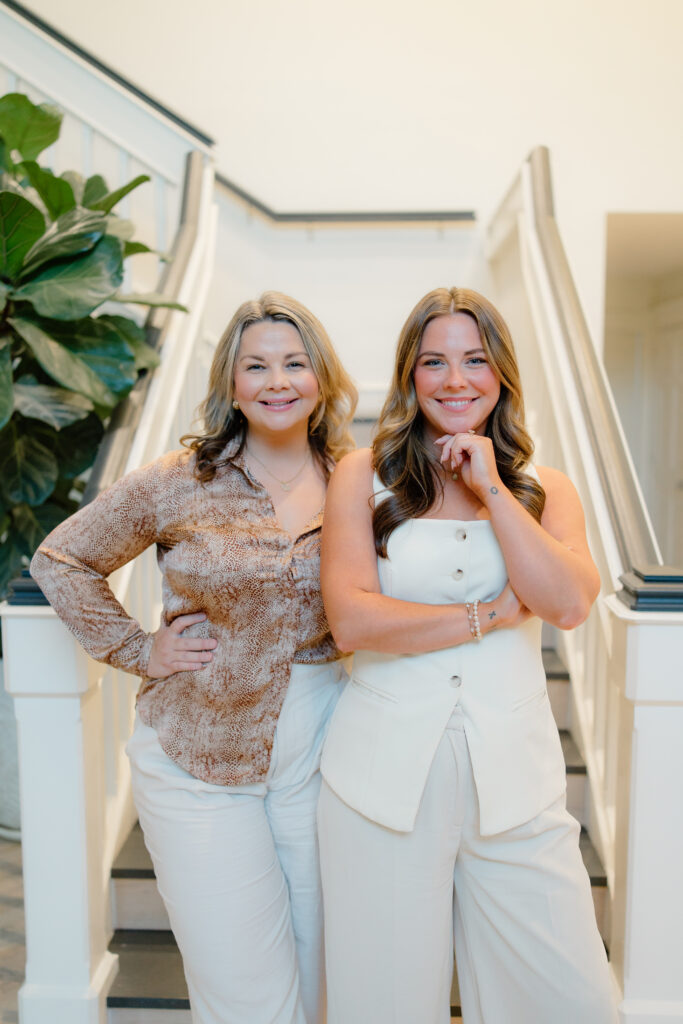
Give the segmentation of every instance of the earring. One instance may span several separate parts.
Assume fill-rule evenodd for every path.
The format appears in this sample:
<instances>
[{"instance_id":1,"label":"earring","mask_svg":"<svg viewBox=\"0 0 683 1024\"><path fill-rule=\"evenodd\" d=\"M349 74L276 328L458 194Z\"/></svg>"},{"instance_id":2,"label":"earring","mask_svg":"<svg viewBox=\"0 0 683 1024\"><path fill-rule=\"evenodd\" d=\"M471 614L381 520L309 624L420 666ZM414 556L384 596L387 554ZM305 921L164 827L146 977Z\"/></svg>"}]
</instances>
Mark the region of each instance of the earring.
<instances>
[{"instance_id":1,"label":"earring","mask_svg":"<svg viewBox=\"0 0 683 1024\"><path fill-rule=\"evenodd\" d=\"M239 402L238 404L237 400L233 400L232 405L233 409L237 411L240 409Z\"/></svg>"}]
</instances>

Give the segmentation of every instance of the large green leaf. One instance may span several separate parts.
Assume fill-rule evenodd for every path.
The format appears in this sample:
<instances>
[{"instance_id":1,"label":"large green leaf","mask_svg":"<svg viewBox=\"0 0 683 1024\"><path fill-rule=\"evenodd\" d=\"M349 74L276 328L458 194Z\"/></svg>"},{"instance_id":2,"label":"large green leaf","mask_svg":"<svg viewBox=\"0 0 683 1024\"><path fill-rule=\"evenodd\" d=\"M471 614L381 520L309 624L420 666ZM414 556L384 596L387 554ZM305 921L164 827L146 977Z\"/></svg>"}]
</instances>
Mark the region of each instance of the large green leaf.
<instances>
[{"instance_id":1,"label":"large green leaf","mask_svg":"<svg viewBox=\"0 0 683 1024\"><path fill-rule=\"evenodd\" d=\"M0 175L0 189L3 191L11 192L30 202L37 209L38 209L45 220L49 217L47 209L37 190L32 187L24 175L22 184L13 177L8 174Z\"/></svg>"},{"instance_id":2,"label":"large green leaf","mask_svg":"<svg viewBox=\"0 0 683 1024\"><path fill-rule=\"evenodd\" d=\"M145 331L133 320L127 317L117 316L107 314L97 317L98 323L106 323L124 339L135 355L135 366L137 370L153 368L159 365L159 354L146 341Z\"/></svg>"},{"instance_id":3,"label":"large green leaf","mask_svg":"<svg viewBox=\"0 0 683 1024\"><path fill-rule=\"evenodd\" d=\"M63 517L65 518L77 510L80 504L80 499L86 487L86 482L82 479L65 478L60 464L60 477L54 492L49 499L51 504L59 506L63 511Z\"/></svg>"},{"instance_id":4,"label":"large green leaf","mask_svg":"<svg viewBox=\"0 0 683 1024\"><path fill-rule=\"evenodd\" d=\"M22 554L31 557L41 542L48 533L63 521L66 516L64 509L55 503L49 501L33 509L25 503L17 504L12 511L12 518L17 545L20 549Z\"/></svg>"},{"instance_id":5,"label":"large green leaf","mask_svg":"<svg viewBox=\"0 0 683 1024\"><path fill-rule=\"evenodd\" d=\"M24 259L34 244L45 232L45 221L40 211L26 199L12 191L5 190L0 193L0 276L14 280L19 274Z\"/></svg>"},{"instance_id":6,"label":"large green leaf","mask_svg":"<svg viewBox=\"0 0 683 1024\"><path fill-rule=\"evenodd\" d=\"M100 420L94 413L83 420L78 422L56 434L56 453L62 478L72 479L78 476L91 466L95 458L104 432L104 428Z\"/></svg>"},{"instance_id":7,"label":"large green leaf","mask_svg":"<svg viewBox=\"0 0 683 1024\"><path fill-rule=\"evenodd\" d=\"M3 495L12 504L24 502L32 506L40 505L50 496L57 482L59 470L55 455L30 435L21 435L13 429L14 442L9 451L4 453L0 469Z\"/></svg>"},{"instance_id":8,"label":"large green leaf","mask_svg":"<svg viewBox=\"0 0 683 1024\"><path fill-rule=\"evenodd\" d=\"M108 194L109 189L102 175L96 174L87 179L84 185L81 203L84 207L92 207L93 203L101 199Z\"/></svg>"},{"instance_id":9,"label":"large green leaf","mask_svg":"<svg viewBox=\"0 0 683 1024\"><path fill-rule=\"evenodd\" d=\"M135 226L132 221L118 217L117 215L112 213L106 216L106 228L105 233L126 241L131 239L135 231Z\"/></svg>"},{"instance_id":10,"label":"large green leaf","mask_svg":"<svg viewBox=\"0 0 683 1024\"><path fill-rule=\"evenodd\" d=\"M11 291L10 286L0 281L0 313L4 309Z\"/></svg>"},{"instance_id":11,"label":"large green leaf","mask_svg":"<svg viewBox=\"0 0 683 1024\"><path fill-rule=\"evenodd\" d=\"M108 213L119 201L136 188L142 184L151 180L149 175L139 175L127 184L88 204L93 209L102 211Z\"/></svg>"},{"instance_id":12,"label":"large green leaf","mask_svg":"<svg viewBox=\"0 0 683 1024\"><path fill-rule=\"evenodd\" d=\"M105 301L113 296L123 277L122 245L119 240L105 236L89 254L70 261L49 266L28 282L15 291L14 297L19 300L28 301L41 316L62 320L72 320L86 317Z\"/></svg>"},{"instance_id":13,"label":"large green leaf","mask_svg":"<svg viewBox=\"0 0 683 1024\"><path fill-rule=\"evenodd\" d=\"M73 391L41 384L32 375L23 375L14 384L14 409L25 417L41 420L57 430L87 417L93 409L93 403L86 397Z\"/></svg>"},{"instance_id":14,"label":"large green leaf","mask_svg":"<svg viewBox=\"0 0 683 1024\"><path fill-rule=\"evenodd\" d=\"M46 169L42 168L34 161L27 160L20 165L22 170L43 201L51 219L55 220L76 206L76 202L72 188L63 178L56 176Z\"/></svg>"},{"instance_id":15,"label":"large green leaf","mask_svg":"<svg viewBox=\"0 0 683 1024\"><path fill-rule=\"evenodd\" d=\"M129 392L137 377L134 353L125 336L110 323L108 318L88 318L66 324L52 323L49 328L50 335L92 369L111 391L120 398Z\"/></svg>"},{"instance_id":16,"label":"large green leaf","mask_svg":"<svg viewBox=\"0 0 683 1024\"><path fill-rule=\"evenodd\" d=\"M42 368L58 383L91 399L96 405L111 408L116 404L116 398L101 380L95 370L61 343L49 335L38 322L24 318L11 318L9 323L25 342Z\"/></svg>"},{"instance_id":17,"label":"large green leaf","mask_svg":"<svg viewBox=\"0 0 683 1024\"><path fill-rule=\"evenodd\" d=\"M142 253L150 253L155 251L145 244L138 241L132 241L126 240L124 243L124 252L123 250L124 259L130 256Z\"/></svg>"},{"instance_id":18,"label":"large green leaf","mask_svg":"<svg viewBox=\"0 0 683 1024\"><path fill-rule=\"evenodd\" d=\"M90 252L105 234L106 218L102 214L76 207L62 215L54 222L27 254L22 271L23 279L34 273L45 263Z\"/></svg>"},{"instance_id":19,"label":"large green leaf","mask_svg":"<svg viewBox=\"0 0 683 1024\"><path fill-rule=\"evenodd\" d=\"M62 173L60 177L66 181L71 187L77 204L83 206L83 196L86 182L84 177L76 171L69 170Z\"/></svg>"},{"instance_id":20,"label":"large green leaf","mask_svg":"<svg viewBox=\"0 0 683 1024\"><path fill-rule=\"evenodd\" d=\"M0 428L4 427L12 415L13 407L13 391L11 350L9 339L3 339L0 343Z\"/></svg>"},{"instance_id":21,"label":"large green leaf","mask_svg":"<svg viewBox=\"0 0 683 1024\"><path fill-rule=\"evenodd\" d=\"M62 117L61 113L55 108L44 104L35 106L24 94L11 93L0 97L0 134L9 150L18 150L24 160L33 160L47 147L57 140L59 135Z\"/></svg>"}]
</instances>

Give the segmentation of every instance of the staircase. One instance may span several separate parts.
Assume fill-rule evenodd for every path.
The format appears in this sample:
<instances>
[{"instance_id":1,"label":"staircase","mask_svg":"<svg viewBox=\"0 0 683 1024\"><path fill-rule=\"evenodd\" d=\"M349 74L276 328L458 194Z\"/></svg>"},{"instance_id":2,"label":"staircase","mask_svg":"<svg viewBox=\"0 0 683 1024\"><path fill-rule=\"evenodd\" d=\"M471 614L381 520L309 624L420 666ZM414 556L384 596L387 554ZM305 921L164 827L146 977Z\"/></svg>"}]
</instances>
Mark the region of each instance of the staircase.
<instances>
[{"instance_id":1,"label":"staircase","mask_svg":"<svg viewBox=\"0 0 683 1024\"><path fill-rule=\"evenodd\" d=\"M157 891L152 863L145 847L140 826L135 825L111 868L112 920L115 930L109 951L119 955L119 971L107 999L109 1024L191 1024L189 1004L181 960L162 901ZM604 940L608 933L608 911L607 882L604 869L587 831L590 814L586 767L571 734L571 707L569 675L555 649L544 648L543 655L550 701L560 733L567 770L567 804L570 811L582 825L580 845L585 865L590 877L598 925ZM460 1014L457 978L454 974L450 1013L457 1018Z\"/></svg>"},{"instance_id":2,"label":"staircase","mask_svg":"<svg viewBox=\"0 0 683 1024\"><path fill-rule=\"evenodd\" d=\"M683 570L663 568L602 366L587 329L554 214L548 151L538 148L524 162L486 231L486 268L478 264L463 242L481 243L478 234L444 236L441 224L418 246L414 223L401 237L410 251L402 278L396 278L395 235L367 248L377 233L368 225L354 258L336 236L309 230L276 239L262 262L260 224L237 205L223 222L223 247L235 256L219 276L221 306L229 305L229 287L244 288L243 265L285 273L294 294L307 294L316 281L330 284L316 310L346 311L348 326L337 319L334 333L351 337L362 320L373 339L395 337L396 296L405 284L412 295L454 275L492 296L516 338L529 425L539 463L563 469L577 486L585 510L589 541L604 587L586 624L556 638L561 657L546 651L549 694L565 747L569 808L583 825L582 848L593 886L598 925L609 948L621 1024L683 1024L683 887L679 884L683 853L683 796L683 693L680 664L683 645ZM26 982L19 995L20 1024L102 1024L107 993L109 1021L184 1024L190 1017L180 962L138 831L126 838L135 820L125 746L133 723L136 680L88 661L50 609L43 606L1 606L6 690L13 696L19 725L23 855L27 932ZM93 61L7 0L0 4L0 91L24 91L38 102L48 98L65 110L65 132L49 158L54 169L103 170L115 184L143 172L151 177L149 208L127 210L150 248L166 253L178 220L185 222L184 239L171 269L178 300L192 312L170 315L162 347L162 365L140 410L140 421L120 423L125 442L111 447L121 473L176 445L204 391L210 345L202 314L210 285L215 223L209 139ZM152 550L112 579L118 598L151 630L158 624L159 577ZM385 349L374 343L369 347L378 361L361 389L361 411L368 429L382 401ZM156 255L142 254L124 290L144 292L154 287L160 267ZM390 249L391 270L386 298L387 321L377 320L377 293L369 268ZM203 168L199 202L182 204L187 150ZM354 303L338 299L354 293L347 270L356 267Z\"/></svg>"}]
</instances>

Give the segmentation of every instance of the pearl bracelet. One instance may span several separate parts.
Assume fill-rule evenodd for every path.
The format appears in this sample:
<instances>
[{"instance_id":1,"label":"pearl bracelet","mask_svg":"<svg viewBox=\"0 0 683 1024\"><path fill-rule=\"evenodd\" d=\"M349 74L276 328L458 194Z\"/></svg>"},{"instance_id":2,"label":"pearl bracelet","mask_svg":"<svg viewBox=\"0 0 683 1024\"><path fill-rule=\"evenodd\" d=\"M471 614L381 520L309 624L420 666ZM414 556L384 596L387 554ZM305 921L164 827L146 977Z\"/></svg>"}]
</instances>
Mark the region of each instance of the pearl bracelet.
<instances>
[{"instance_id":1,"label":"pearl bracelet","mask_svg":"<svg viewBox=\"0 0 683 1024\"><path fill-rule=\"evenodd\" d=\"M475 599L472 603L466 602L465 606L467 611L470 631L472 636L477 642L482 639L482 635L478 613L479 599Z\"/></svg>"}]
</instances>

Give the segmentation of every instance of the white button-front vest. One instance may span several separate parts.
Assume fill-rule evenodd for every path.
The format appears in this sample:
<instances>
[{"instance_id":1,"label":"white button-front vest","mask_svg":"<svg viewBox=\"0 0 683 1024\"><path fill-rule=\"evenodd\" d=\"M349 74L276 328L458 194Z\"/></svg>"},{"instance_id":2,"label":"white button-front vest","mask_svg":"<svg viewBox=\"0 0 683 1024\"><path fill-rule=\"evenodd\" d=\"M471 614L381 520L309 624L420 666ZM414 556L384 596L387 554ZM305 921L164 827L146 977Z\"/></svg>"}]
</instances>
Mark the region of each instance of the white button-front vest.
<instances>
[{"instance_id":1,"label":"white button-front vest","mask_svg":"<svg viewBox=\"0 0 683 1024\"><path fill-rule=\"evenodd\" d=\"M480 808L480 830L483 835L496 833L530 820L565 791L566 775L559 737L548 700L541 654L541 621L534 617L518 628L490 632L480 641L418 655L390 655L358 650L354 656L352 674L334 712L320 768L327 783L347 805L380 824L399 831L412 831L430 766L448 720L457 704L461 707ZM440 604L493 599L504 587L508 577L502 554L490 521L417 520L405 521L390 537L386 559L377 560L382 593L403 600Z\"/></svg>"}]
</instances>

